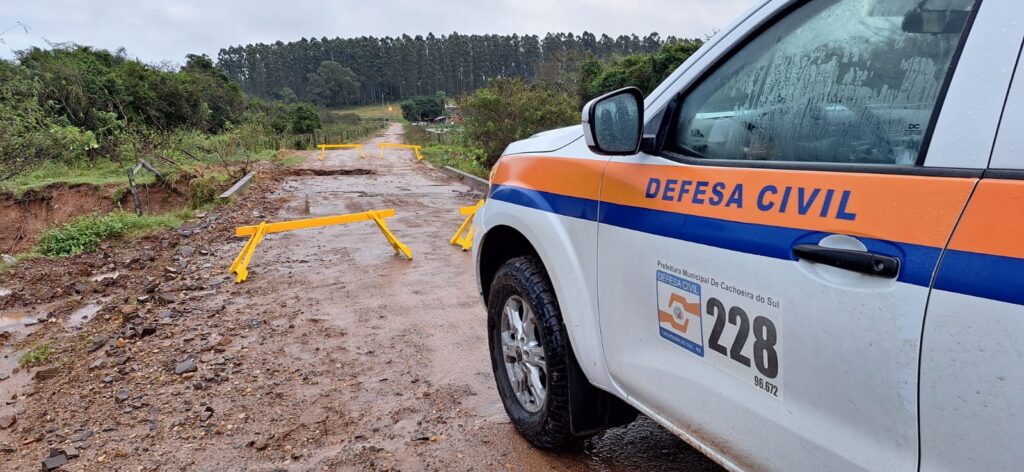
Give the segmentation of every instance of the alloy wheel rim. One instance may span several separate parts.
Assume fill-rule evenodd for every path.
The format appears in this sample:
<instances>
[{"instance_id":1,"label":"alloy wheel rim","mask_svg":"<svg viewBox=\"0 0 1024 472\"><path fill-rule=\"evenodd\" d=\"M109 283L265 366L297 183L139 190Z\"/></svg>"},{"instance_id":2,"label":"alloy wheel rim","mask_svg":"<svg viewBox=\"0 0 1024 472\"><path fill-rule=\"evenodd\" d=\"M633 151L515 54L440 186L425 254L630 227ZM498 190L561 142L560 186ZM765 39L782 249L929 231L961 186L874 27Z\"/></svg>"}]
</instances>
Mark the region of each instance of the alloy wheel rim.
<instances>
[{"instance_id":1,"label":"alloy wheel rim","mask_svg":"<svg viewBox=\"0 0 1024 472\"><path fill-rule=\"evenodd\" d=\"M535 311L520 297L514 294L504 304L501 320L501 346L505 370L517 399L522 407L531 414L541 410L546 402L547 380L546 356L540 341L539 328Z\"/></svg>"}]
</instances>

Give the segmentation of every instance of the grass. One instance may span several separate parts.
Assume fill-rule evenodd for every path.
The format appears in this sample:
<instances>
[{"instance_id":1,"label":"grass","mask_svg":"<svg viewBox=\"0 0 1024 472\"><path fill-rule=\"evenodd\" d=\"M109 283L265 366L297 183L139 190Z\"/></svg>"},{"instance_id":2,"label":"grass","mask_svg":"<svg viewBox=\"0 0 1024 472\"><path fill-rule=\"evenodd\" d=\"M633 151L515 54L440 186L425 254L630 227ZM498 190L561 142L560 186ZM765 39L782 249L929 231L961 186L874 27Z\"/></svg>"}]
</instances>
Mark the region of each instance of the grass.
<instances>
[{"instance_id":1,"label":"grass","mask_svg":"<svg viewBox=\"0 0 1024 472\"><path fill-rule=\"evenodd\" d=\"M475 158L482 151L477 149L462 146L442 145L431 145L421 149L424 159L436 166L449 166L487 180L489 177L489 169L478 162Z\"/></svg>"},{"instance_id":2,"label":"grass","mask_svg":"<svg viewBox=\"0 0 1024 472\"><path fill-rule=\"evenodd\" d=\"M52 185L90 185L98 187L114 186L112 194L115 202L128 191L127 171L129 164L101 158L87 163L66 163L48 162L35 167L6 181L0 182L0 194L9 194L19 199L30 191L43 189ZM203 155L201 161L186 159L176 159L176 169L159 160L148 160L154 165L169 179L173 181L186 172L206 177L216 176L222 181L228 178L228 170L217 157ZM252 162L276 160L277 150L264 150L251 153L246 156L230 156L225 159L231 166L246 161ZM156 176L142 169L135 177L136 185L147 185L156 183Z\"/></svg>"},{"instance_id":3,"label":"grass","mask_svg":"<svg viewBox=\"0 0 1024 472\"><path fill-rule=\"evenodd\" d=\"M99 160L86 164L67 164L48 162L0 183L0 191L20 197L29 191L57 184L73 185L86 184L98 186L103 186L115 184L127 186L127 178L126 165L106 160ZM155 182L155 177L147 172L137 178L137 184L147 184Z\"/></svg>"},{"instance_id":4,"label":"grass","mask_svg":"<svg viewBox=\"0 0 1024 472\"><path fill-rule=\"evenodd\" d=\"M42 236L34 248L34 253L49 257L63 257L96 250L103 241L118 237L135 237L166 228L176 228L191 216L191 210L182 210L177 212L161 215L145 215L141 216L121 211L100 215L95 214L79 217L62 226L48 230Z\"/></svg>"},{"instance_id":5,"label":"grass","mask_svg":"<svg viewBox=\"0 0 1024 472\"><path fill-rule=\"evenodd\" d=\"M404 125L405 132L404 136L406 143L422 146L422 153L427 161L436 166L449 166L484 179L489 179L490 169L481 163L478 159L483 157L483 150L468 144L460 132L452 131L446 134L451 135L441 137L446 144L439 143L439 137L428 132L423 126Z\"/></svg>"},{"instance_id":6,"label":"grass","mask_svg":"<svg viewBox=\"0 0 1024 472\"><path fill-rule=\"evenodd\" d=\"M298 166L305 162L305 158L303 155L295 153L287 153L289 154L284 154L277 158L278 162L285 166L289 167L293 167Z\"/></svg>"},{"instance_id":7,"label":"grass","mask_svg":"<svg viewBox=\"0 0 1024 472\"><path fill-rule=\"evenodd\" d=\"M402 115L401 108L398 103L389 103L385 105L377 104L363 106L331 111L334 113L354 113L365 119L382 119L386 118L396 122L406 123Z\"/></svg>"},{"instance_id":8,"label":"grass","mask_svg":"<svg viewBox=\"0 0 1024 472\"><path fill-rule=\"evenodd\" d=\"M317 141L332 144L355 143L374 135L386 126L384 121L377 119L363 119L358 123L337 123L325 124L322 129L317 132Z\"/></svg>"},{"instance_id":9,"label":"grass","mask_svg":"<svg viewBox=\"0 0 1024 472\"><path fill-rule=\"evenodd\" d=\"M44 342L33 347L19 358L19 366L24 367L45 363L53 353L53 351L49 344Z\"/></svg>"}]
</instances>

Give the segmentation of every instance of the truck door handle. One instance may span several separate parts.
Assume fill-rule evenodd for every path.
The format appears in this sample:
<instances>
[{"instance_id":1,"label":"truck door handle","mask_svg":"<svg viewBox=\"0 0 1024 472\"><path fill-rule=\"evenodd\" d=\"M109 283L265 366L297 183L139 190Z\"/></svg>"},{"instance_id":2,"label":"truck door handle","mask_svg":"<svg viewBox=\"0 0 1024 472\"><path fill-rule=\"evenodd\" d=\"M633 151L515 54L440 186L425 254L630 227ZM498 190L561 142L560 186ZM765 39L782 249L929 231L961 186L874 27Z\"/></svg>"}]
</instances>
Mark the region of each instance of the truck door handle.
<instances>
[{"instance_id":1,"label":"truck door handle","mask_svg":"<svg viewBox=\"0 0 1024 472\"><path fill-rule=\"evenodd\" d=\"M899 273L900 262L899 258L869 252L845 249L823 247L815 244L801 244L793 247L793 254L799 259L803 259L811 262L829 265L840 269L852 271L874 276L888 278L895 278Z\"/></svg>"}]
</instances>

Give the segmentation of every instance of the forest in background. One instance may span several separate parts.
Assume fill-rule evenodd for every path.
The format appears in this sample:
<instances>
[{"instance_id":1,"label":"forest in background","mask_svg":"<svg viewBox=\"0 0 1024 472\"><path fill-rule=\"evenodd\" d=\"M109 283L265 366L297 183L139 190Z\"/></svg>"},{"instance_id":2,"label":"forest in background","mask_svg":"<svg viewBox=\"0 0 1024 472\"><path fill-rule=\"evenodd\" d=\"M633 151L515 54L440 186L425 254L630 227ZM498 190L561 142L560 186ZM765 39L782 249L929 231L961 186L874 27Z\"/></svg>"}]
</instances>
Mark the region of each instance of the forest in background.
<instances>
[{"instance_id":1,"label":"forest in background","mask_svg":"<svg viewBox=\"0 0 1024 472\"><path fill-rule=\"evenodd\" d=\"M500 77L559 82L559 75L567 71L574 73L580 62L589 58L604 59L659 52L665 44L693 41L670 36L664 39L656 32L642 37L635 35L613 37L585 32L578 35L571 33L549 33L545 35L466 35L462 34L388 37L327 38L235 46L220 49L216 64L239 84L244 92L257 97L290 101L310 101L322 106L336 107L393 101L442 92L449 96L458 96L485 86L490 79Z\"/></svg>"}]
</instances>

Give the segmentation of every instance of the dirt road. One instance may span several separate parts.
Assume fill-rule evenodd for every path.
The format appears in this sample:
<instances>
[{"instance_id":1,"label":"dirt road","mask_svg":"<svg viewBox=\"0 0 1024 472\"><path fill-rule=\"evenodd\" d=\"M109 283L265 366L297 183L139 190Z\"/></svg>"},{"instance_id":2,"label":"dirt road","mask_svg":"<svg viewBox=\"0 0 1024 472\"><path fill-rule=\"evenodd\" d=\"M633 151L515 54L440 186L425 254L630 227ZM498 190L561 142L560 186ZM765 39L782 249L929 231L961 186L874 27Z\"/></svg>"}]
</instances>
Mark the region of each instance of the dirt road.
<instances>
[{"instance_id":1,"label":"dirt road","mask_svg":"<svg viewBox=\"0 0 1024 472\"><path fill-rule=\"evenodd\" d=\"M126 281L110 283L124 291L85 290L66 307L48 308L54 321L17 340L23 348L33 335L85 340L81 356L63 364L56 380L37 380L7 408L18 413L17 423L0 440L10 442L2 456L5 470L37 470L49 447L75 446L79 455L64 468L78 470L718 470L715 465L646 418L588 440L578 453L555 455L535 450L517 435L505 417L494 388L487 355L484 311L476 290L470 255L447 243L460 221L457 209L482 197L402 150L391 150L379 160L375 142L401 142L401 127L393 124L383 135L370 139L365 160L352 151L329 151L324 161L307 152L305 163L272 185L258 186L249 192L271 191L245 206L229 207L174 236L138 244L164 245L170 255L128 273ZM411 262L394 253L374 224L368 222L270 235L257 247L247 283L235 285L223 272L244 241L228 237L233 224L322 216L394 207L398 215L388 220L389 227L415 254ZM115 255L111 265L98 256L81 263L93 267L78 276L91 281L99 271L122 265ZM82 328L68 321L82 306L99 306L96 320ZM1 284L14 285L46 273L30 269ZM27 383L27 371L4 382Z\"/></svg>"}]
</instances>

